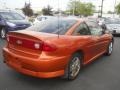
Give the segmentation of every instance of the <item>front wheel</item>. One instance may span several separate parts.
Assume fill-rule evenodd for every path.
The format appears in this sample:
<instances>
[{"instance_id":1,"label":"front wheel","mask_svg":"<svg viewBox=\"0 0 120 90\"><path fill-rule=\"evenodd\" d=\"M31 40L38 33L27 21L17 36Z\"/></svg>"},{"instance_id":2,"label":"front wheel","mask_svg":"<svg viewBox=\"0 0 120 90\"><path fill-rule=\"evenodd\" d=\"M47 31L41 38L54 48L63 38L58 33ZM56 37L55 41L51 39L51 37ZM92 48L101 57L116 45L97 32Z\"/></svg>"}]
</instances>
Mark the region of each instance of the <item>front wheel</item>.
<instances>
[{"instance_id":1,"label":"front wheel","mask_svg":"<svg viewBox=\"0 0 120 90\"><path fill-rule=\"evenodd\" d=\"M0 36L3 40L6 36L6 31L3 27L0 31Z\"/></svg>"},{"instance_id":2,"label":"front wheel","mask_svg":"<svg viewBox=\"0 0 120 90\"><path fill-rule=\"evenodd\" d=\"M82 55L78 53L75 53L71 58L70 62L69 63L64 76L65 76L65 79L72 80L74 80L78 75L81 69L82 63Z\"/></svg>"},{"instance_id":3,"label":"front wheel","mask_svg":"<svg viewBox=\"0 0 120 90\"><path fill-rule=\"evenodd\" d=\"M110 56L112 54L113 48L113 42L110 42L108 47L107 50L106 55Z\"/></svg>"}]
</instances>

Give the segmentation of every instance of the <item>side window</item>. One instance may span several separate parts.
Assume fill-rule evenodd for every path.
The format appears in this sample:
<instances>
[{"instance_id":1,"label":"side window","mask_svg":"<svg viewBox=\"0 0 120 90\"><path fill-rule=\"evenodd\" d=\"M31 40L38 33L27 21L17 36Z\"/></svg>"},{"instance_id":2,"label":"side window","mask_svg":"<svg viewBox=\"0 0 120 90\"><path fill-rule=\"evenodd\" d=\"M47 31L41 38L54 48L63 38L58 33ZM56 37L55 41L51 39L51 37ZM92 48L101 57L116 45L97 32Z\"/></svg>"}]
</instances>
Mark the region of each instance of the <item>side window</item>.
<instances>
[{"instance_id":1,"label":"side window","mask_svg":"<svg viewBox=\"0 0 120 90\"><path fill-rule=\"evenodd\" d=\"M0 15L0 17L0 22L2 19Z\"/></svg>"},{"instance_id":2,"label":"side window","mask_svg":"<svg viewBox=\"0 0 120 90\"><path fill-rule=\"evenodd\" d=\"M74 35L90 35L91 34L88 27L85 23L81 23L77 28L73 34Z\"/></svg>"},{"instance_id":3,"label":"side window","mask_svg":"<svg viewBox=\"0 0 120 90\"><path fill-rule=\"evenodd\" d=\"M42 19L42 17L37 17L37 18L40 22Z\"/></svg>"},{"instance_id":4,"label":"side window","mask_svg":"<svg viewBox=\"0 0 120 90\"><path fill-rule=\"evenodd\" d=\"M97 23L93 22L86 22L89 27L90 31L92 35L102 35L102 29Z\"/></svg>"},{"instance_id":5,"label":"side window","mask_svg":"<svg viewBox=\"0 0 120 90\"><path fill-rule=\"evenodd\" d=\"M46 17L42 17L42 21L46 20Z\"/></svg>"}]
</instances>

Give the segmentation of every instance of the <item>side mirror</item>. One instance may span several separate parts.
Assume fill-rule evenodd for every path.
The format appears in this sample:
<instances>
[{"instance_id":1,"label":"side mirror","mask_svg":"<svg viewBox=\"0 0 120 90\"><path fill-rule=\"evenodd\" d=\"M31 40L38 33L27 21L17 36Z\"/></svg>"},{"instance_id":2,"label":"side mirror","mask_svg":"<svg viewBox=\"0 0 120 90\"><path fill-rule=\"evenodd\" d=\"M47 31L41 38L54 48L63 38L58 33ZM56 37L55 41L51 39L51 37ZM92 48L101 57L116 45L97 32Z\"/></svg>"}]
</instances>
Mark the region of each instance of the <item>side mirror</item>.
<instances>
[{"instance_id":1,"label":"side mirror","mask_svg":"<svg viewBox=\"0 0 120 90\"><path fill-rule=\"evenodd\" d=\"M106 34L110 34L110 31L106 30L105 31Z\"/></svg>"},{"instance_id":2,"label":"side mirror","mask_svg":"<svg viewBox=\"0 0 120 90\"><path fill-rule=\"evenodd\" d=\"M102 32L102 34L110 34L110 31L106 30L103 29Z\"/></svg>"},{"instance_id":3,"label":"side mirror","mask_svg":"<svg viewBox=\"0 0 120 90\"><path fill-rule=\"evenodd\" d=\"M106 30L102 29L102 34L105 34L106 32Z\"/></svg>"}]
</instances>

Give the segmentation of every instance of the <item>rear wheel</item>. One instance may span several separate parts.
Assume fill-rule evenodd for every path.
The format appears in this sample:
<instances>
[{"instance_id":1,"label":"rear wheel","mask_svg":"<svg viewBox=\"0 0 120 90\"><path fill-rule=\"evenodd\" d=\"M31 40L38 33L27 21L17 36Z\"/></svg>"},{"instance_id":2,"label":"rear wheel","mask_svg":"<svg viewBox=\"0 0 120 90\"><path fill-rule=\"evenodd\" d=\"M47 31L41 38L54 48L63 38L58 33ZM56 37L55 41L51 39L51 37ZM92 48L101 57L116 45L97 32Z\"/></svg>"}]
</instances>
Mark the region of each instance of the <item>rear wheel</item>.
<instances>
[{"instance_id":1,"label":"rear wheel","mask_svg":"<svg viewBox=\"0 0 120 90\"><path fill-rule=\"evenodd\" d=\"M0 33L0 37L4 39L6 36L6 32L5 28L1 28Z\"/></svg>"},{"instance_id":2,"label":"rear wheel","mask_svg":"<svg viewBox=\"0 0 120 90\"><path fill-rule=\"evenodd\" d=\"M113 42L110 42L110 43L107 49L106 55L110 56L112 54L113 48Z\"/></svg>"},{"instance_id":3,"label":"rear wheel","mask_svg":"<svg viewBox=\"0 0 120 90\"><path fill-rule=\"evenodd\" d=\"M67 68L66 67L66 71L64 77L64 78L70 80L74 80L78 75L81 69L82 63L82 54L76 53L72 56Z\"/></svg>"}]
</instances>

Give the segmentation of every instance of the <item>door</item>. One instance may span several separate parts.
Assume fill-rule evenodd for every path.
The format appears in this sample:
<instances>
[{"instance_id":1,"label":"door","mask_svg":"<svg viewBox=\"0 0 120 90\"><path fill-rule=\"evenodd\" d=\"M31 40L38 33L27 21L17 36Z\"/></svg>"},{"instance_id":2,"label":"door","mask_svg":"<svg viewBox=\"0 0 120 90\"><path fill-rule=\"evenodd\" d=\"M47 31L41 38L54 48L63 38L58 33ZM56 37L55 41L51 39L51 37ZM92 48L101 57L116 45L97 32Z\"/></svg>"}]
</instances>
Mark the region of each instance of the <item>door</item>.
<instances>
[{"instance_id":1,"label":"door","mask_svg":"<svg viewBox=\"0 0 120 90\"><path fill-rule=\"evenodd\" d=\"M74 32L73 34L77 36L79 38L78 41L79 42L81 43L79 44L80 46L82 42L83 43L85 44L82 46L82 50L83 49L85 54L84 57L84 63L86 63L92 58L96 55L96 53L98 46L96 43L96 41L97 43L99 38L97 37L92 38L94 37L92 36L90 30L86 23L81 23Z\"/></svg>"},{"instance_id":2,"label":"door","mask_svg":"<svg viewBox=\"0 0 120 90\"><path fill-rule=\"evenodd\" d=\"M96 40L96 48L97 46L95 53L97 54L95 56L100 54L104 52L106 49L105 50L107 43L107 39L105 39L106 35L102 33L103 30L102 29L97 23L93 22L87 22L92 36L93 37L91 38Z\"/></svg>"}]
</instances>

